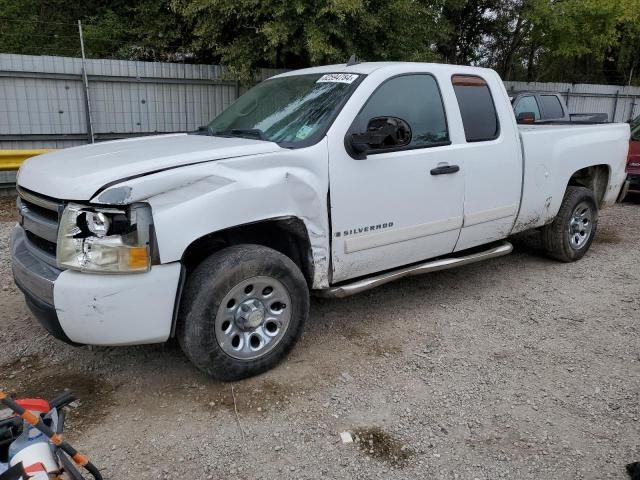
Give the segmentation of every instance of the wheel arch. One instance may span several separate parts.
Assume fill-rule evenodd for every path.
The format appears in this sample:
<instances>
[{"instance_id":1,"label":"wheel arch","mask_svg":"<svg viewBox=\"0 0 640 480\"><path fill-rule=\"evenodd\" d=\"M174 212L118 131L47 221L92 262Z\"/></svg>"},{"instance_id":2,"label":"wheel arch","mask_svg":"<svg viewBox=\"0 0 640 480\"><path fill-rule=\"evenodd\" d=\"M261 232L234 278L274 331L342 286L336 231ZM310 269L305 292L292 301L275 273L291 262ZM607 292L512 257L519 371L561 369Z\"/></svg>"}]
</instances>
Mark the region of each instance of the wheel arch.
<instances>
[{"instance_id":1,"label":"wheel arch","mask_svg":"<svg viewBox=\"0 0 640 480\"><path fill-rule=\"evenodd\" d=\"M605 164L600 164L583 168L573 173L569 179L567 186L579 186L588 188L593 192L598 208L602 207L609 183L609 181L611 174L611 170L609 166Z\"/></svg>"},{"instance_id":2,"label":"wheel arch","mask_svg":"<svg viewBox=\"0 0 640 480\"><path fill-rule=\"evenodd\" d=\"M228 228L204 235L191 242L184 251L181 261L186 270L187 277L197 265L210 255L226 247L245 243L265 246L273 249L289 257L301 270L309 287L312 287L314 275L314 267L312 247L307 228L303 220L295 216L286 216L262 220Z\"/></svg>"}]
</instances>

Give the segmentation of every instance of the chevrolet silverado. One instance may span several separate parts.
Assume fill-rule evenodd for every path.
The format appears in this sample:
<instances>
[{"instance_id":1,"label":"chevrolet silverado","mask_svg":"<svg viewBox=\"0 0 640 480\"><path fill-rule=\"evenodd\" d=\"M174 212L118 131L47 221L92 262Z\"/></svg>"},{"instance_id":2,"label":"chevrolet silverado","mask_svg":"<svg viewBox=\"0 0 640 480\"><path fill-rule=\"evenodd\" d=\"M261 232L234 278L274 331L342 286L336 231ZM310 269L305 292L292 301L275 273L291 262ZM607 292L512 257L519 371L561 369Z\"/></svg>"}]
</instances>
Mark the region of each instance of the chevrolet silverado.
<instances>
[{"instance_id":1,"label":"chevrolet silverado","mask_svg":"<svg viewBox=\"0 0 640 480\"><path fill-rule=\"evenodd\" d=\"M214 377L230 381L263 372L278 363L296 343L308 316L310 292L331 298L354 294L401 277L454 267L507 254L513 249L505 239L518 232L539 229L546 254L562 262L576 261L586 254L596 234L599 210L614 203L623 185L630 130L628 124L578 125L518 125L500 76L490 69L436 64L391 62L333 65L288 72L258 84L198 132L126 139L66 149L28 159L17 176L19 222L12 234L11 247L14 277L36 319L55 337L74 344L123 345L163 342L175 336L192 363Z\"/></svg>"}]
</instances>

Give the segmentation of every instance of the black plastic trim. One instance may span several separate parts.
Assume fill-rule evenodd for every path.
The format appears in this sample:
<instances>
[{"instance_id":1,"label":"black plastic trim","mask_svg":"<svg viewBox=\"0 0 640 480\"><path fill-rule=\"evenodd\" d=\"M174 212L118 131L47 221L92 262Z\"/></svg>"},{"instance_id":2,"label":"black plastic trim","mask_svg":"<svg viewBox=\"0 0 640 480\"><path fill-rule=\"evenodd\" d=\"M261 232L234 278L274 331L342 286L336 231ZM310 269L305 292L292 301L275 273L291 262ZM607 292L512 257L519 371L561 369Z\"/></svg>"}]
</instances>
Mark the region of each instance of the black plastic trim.
<instances>
[{"instance_id":1,"label":"black plastic trim","mask_svg":"<svg viewBox=\"0 0 640 480\"><path fill-rule=\"evenodd\" d=\"M433 175L437 175L452 174L458 172L461 168L457 165L442 165L444 166L437 167L430 170L430 174Z\"/></svg>"},{"instance_id":2,"label":"black plastic trim","mask_svg":"<svg viewBox=\"0 0 640 480\"><path fill-rule=\"evenodd\" d=\"M30 310L38 321L53 337L71 345L80 345L72 341L71 341L64 331L60 323L54 306L47 303L32 294L17 281L15 283L25 296L25 302Z\"/></svg>"},{"instance_id":3,"label":"black plastic trim","mask_svg":"<svg viewBox=\"0 0 640 480\"><path fill-rule=\"evenodd\" d=\"M177 290L176 292L173 312L172 323L170 333L170 338L175 337L180 309L181 298L183 293L187 277L186 272L186 268L182 262L180 272Z\"/></svg>"}]
</instances>

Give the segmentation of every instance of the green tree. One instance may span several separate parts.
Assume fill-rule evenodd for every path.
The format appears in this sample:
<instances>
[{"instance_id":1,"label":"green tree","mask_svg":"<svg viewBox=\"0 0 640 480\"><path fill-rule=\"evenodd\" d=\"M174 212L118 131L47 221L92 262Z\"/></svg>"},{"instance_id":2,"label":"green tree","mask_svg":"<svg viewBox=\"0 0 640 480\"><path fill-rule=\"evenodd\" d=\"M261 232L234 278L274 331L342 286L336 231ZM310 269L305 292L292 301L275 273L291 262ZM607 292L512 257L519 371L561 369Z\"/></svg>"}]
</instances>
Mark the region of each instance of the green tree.
<instances>
[{"instance_id":1,"label":"green tree","mask_svg":"<svg viewBox=\"0 0 640 480\"><path fill-rule=\"evenodd\" d=\"M480 47L485 39L494 33L496 16L503 15L501 0L445 0L438 21L438 28L441 33L437 47L437 51L442 61L455 64L471 64L479 61L482 54Z\"/></svg>"},{"instance_id":2,"label":"green tree","mask_svg":"<svg viewBox=\"0 0 640 480\"><path fill-rule=\"evenodd\" d=\"M409 60L481 65L495 68L506 79L554 81L627 83L630 78L640 84L640 0L137 0L88 0L81 2L66 0L0 0L0 51L38 55L79 56L77 20L83 20L88 57L162 61L216 62L229 66L234 74L249 82L259 67L299 68L311 65L343 62L353 54L364 60Z\"/></svg>"},{"instance_id":3,"label":"green tree","mask_svg":"<svg viewBox=\"0 0 640 480\"><path fill-rule=\"evenodd\" d=\"M36 55L80 56L80 47L77 20L83 20L86 52L89 57L165 60L182 52L186 52L185 46L191 44L190 29L182 17L173 11L168 0L145 0L134 2L123 0L90 0L81 2L66 0L0 0L0 51Z\"/></svg>"},{"instance_id":4,"label":"green tree","mask_svg":"<svg viewBox=\"0 0 640 480\"><path fill-rule=\"evenodd\" d=\"M640 0L503 0L496 13L491 32L486 41L486 51L485 64L495 68L507 79L515 78L533 80L584 82L606 81L608 72L626 70L638 59L637 36L640 7ZM628 35L630 31L636 32L635 37ZM635 53L631 45L635 42Z\"/></svg>"},{"instance_id":5,"label":"green tree","mask_svg":"<svg viewBox=\"0 0 640 480\"><path fill-rule=\"evenodd\" d=\"M438 34L436 24L439 1L389 0L269 0L173 0L173 7L194 26L194 51L202 55L205 51L218 55L223 63L230 66L245 79L259 66L296 68L315 64L343 62L353 54L368 60L428 60L437 58L432 46Z\"/></svg>"}]
</instances>

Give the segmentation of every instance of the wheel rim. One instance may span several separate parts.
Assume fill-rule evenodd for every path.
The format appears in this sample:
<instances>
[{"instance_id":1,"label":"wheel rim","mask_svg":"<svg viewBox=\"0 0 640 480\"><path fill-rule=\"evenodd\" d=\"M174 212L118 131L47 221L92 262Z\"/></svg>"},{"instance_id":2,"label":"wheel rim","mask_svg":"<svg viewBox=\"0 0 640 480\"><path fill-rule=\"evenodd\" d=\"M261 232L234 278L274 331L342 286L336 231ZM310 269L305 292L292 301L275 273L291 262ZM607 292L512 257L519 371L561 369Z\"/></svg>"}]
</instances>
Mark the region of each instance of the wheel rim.
<instances>
[{"instance_id":1,"label":"wheel rim","mask_svg":"<svg viewBox=\"0 0 640 480\"><path fill-rule=\"evenodd\" d=\"M593 229L593 211L590 205L585 202L582 202L577 205L572 214L569 222L568 233L569 243L573 249L578 250L584 247L591 236Z\"/></svg>"},{"instance_id":2,"label":"wheel rim","mask_svg":"<svg viewBox=\"0 0 640 480\"><path fill-rule=\"evenodd\" d=\"M228 355L236 359L251 360L264 356L272 350L282 339L290 323L291 317L291 300L287 289L279 280L266 276L257 276L243 281L234 286L222 301L218 310L215 321L216 338L223 351Z\"/></svg>"}]
</instances>

